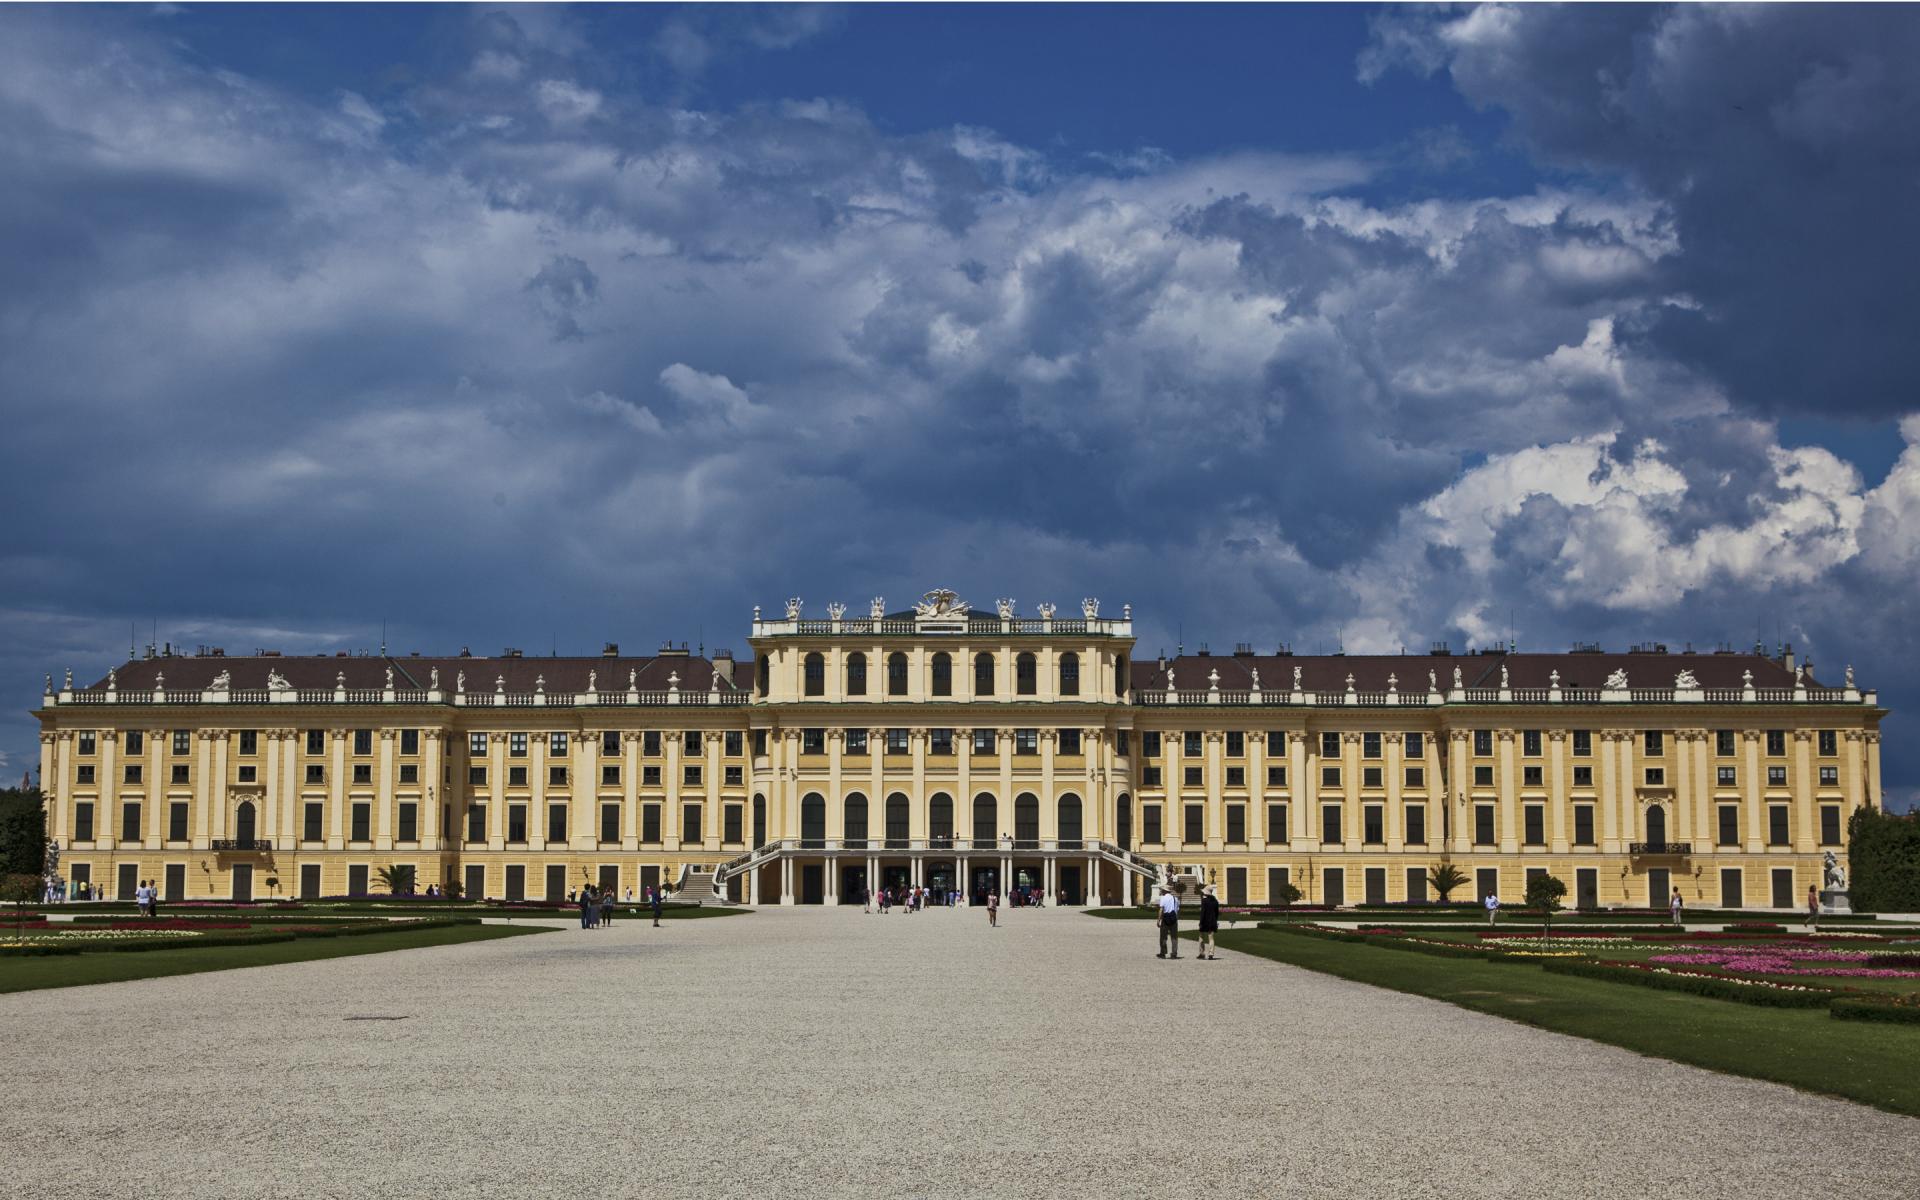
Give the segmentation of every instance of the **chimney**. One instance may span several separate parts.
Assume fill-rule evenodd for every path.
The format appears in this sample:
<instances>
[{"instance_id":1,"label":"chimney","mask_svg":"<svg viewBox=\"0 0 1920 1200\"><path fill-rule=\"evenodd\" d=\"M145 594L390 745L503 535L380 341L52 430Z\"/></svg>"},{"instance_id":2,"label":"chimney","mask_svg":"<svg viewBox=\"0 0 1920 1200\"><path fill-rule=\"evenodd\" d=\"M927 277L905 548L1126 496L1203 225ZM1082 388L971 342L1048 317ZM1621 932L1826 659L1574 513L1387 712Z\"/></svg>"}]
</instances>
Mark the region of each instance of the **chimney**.
<instances>
[{"instance_id":1,"label":"chimney","mask_svg":"<svg viewBox=\"0 0 1920 1200\"><path fill-rule=\"evenodd\" d=\"M605 658L617 658L619 655L619 647L617 643L613 642L606 642L603 647L602 656Z\"/></svg>"},{"instance_id":2,"label":"chimney","mask_svg":"<svg viewBox=\"0 0 1920 1200\"><path fill-rule=\"evenodd\" d=\"M714 652L711 659L712 670L728 685L732 687L734 680L734 661L732 651L728 649L719 649Z\"/></svg>"},{"instance_id":3,"label":"chimney","mask_svg":"<svg viewBox=\"0 0 1920 1200\"><path fill-rule=\"evenodd\" d=\"M1788 672L1792 672L1796 665L1796 660L1791 643L1782 643L1781 649L1782 655L1782 664Z\"/></svg>"}]
</instances>

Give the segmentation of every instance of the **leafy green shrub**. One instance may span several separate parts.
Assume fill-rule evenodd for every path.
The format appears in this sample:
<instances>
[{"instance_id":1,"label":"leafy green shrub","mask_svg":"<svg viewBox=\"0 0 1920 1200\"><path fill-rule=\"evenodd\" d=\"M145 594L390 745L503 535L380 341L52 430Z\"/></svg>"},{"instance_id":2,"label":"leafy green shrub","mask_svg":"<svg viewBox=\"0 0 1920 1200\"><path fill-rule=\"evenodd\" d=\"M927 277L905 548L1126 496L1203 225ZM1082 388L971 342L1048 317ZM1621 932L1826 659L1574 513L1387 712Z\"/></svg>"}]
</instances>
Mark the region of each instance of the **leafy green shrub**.
<instances>
[{"instance_id":1,"label":"leafy green shrub","mask_svg":"<svg viewBox=\"0 0 1920 1200\"><path fill-rule=\"evenodd\" d=\"M1848 998L1835 998L1830 1007L1830 1016L1837 1019L1876 1021L1895 1023L1920 1024L1920 997L1911 996L1897 999L1879 1000Z\"/></svg>"},{"instance_id":2,"label":"leafy green shrub","mask_svg":"<svg viewBox=\"0 0 1920 1200\"><path fill-rule=\"evenodd\" d=\"M1865 912L1920 912L1920 813L1887 814L1872 806L1862 806L1850 819L1848 829L1848 855L1851 874L1849 890L1852 907Z\"/></svg>"}]
</instances>

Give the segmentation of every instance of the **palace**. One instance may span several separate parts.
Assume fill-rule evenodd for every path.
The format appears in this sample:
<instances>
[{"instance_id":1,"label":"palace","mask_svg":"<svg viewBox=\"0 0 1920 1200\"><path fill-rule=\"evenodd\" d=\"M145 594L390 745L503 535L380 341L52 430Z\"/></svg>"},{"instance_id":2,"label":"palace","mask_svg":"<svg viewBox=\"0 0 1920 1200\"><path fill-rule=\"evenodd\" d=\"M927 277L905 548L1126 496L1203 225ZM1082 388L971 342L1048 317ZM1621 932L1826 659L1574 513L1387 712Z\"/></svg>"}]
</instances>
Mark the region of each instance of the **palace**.
<instances>
[{"instance_id":1,"label":"palace","mask_svg":"<svg viewBox=\"0 0 1920 1200\"><path fill-rule=\"evenodd\" d=\"M1135 662L1130 608L1109 617L1089 598L1075 615L972 610L949 591L932 591L912 610L804 617L797 598L774 620L753 613L749 658L665 648L653 656L479 657L146 655L85 688L49 683L40 709L43 784L64 875L125 897L146 877L175 899L366 893L389 865L477 897L554 899L585 882L750 903L855 904L870 885L920 883L973 896L1032 887L1067 905L1138 901L1169 870L1217 883L1227 905L1265 904L1289 883L1315 905L1429 900L1428 868L1453 863L1479 892L1519 898L1530 872L1552 871L1580 907L1662 905L1676 886L1691 905L1792 908L1821 880L1824 853L1841 853L1848 815L1881 797L1877 695L1854 686L1820 687L1790 653L1516 652L1374 656L1206 653Z\"/></svg>"}]
</instances>

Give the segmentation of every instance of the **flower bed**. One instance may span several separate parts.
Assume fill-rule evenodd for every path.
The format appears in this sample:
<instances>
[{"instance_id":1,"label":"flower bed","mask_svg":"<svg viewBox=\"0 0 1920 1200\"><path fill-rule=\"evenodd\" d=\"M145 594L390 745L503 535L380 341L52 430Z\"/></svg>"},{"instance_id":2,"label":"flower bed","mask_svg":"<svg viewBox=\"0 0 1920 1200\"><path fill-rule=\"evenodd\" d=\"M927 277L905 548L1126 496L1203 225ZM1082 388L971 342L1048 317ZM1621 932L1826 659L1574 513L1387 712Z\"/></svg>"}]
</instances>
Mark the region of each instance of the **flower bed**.
<instances>
[{"instance_id":1,"label":"flower bed","mask_svg":"<svg viewBox=\"0 0 1920 1200\"><path fill-rule=\"evenodd\" d=\"M1747 975L1806 976L1842 978L1920 979L1920 954L1776 946L1693 950L1655 955L1649 962L1669 966L1706 966Z\"/></svg>"},{"instance_id":2,"label":"flower bed","mask_svg":"<svg viewBox=\"0 0 1920 1200\"><path fill-rule=\"evenodd\" d=\"M1837 994L1829 989L1738 978L1703 972L1680 971L1643 964L1604 963L1581 959L1541 962L1541 968L1550 972L1650 988L1688 992L1710 998L1771 1007L1815 1008L1827 1005Z\"/></svg>"},{"instance_id":3,"label":"flower bed","mask_svg":"<svg viewBox=\"0 0 1920 1200\"><path fill-rule=\"evenodd\" d=\"M1880 999L1845 997L1835 999L1830 1006L1830 1016L1837 1019L1877 1021L1892 1023L1920 1024L1920 994Z\"/></svg>"}]
</instances>

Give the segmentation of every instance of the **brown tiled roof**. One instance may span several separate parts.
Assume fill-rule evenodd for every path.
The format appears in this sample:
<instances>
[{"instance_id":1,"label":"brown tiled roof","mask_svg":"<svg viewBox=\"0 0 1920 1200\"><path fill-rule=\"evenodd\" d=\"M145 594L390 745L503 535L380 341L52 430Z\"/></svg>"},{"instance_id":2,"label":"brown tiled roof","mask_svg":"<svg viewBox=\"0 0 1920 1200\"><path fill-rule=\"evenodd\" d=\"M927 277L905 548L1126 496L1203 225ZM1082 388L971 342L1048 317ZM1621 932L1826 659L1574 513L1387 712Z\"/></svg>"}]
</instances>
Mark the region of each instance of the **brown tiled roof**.
<instances>
[{"instance_id":1,"label":"brown tiled roof","mask_svg":"<svg viewBox=\"0 0 1920 1200\"><path fill-rule=\"evenodd\" d=\"M1399 692L1425 691L1431 670L1442 690L1450 689L1454 667L1460 667L1464 688L1498 688L1503 665L1512 688L1547 688L1556 669L1562 689L1599 689L1614 670L1626 671L1630 687L1670 688L1680 670L1691 670L1703 688L1739 688L1745 671L1751 671L1756 688L1791 688L1794 674L1777 661L1752 653L1539 653L1519 652L1464 655L1184 655L1168 661L1177 689L1209 688L1209 674L1218 671L1222 690L1248 690L1256 668L1264 691L1291 688L1294 667L1300 668L1303 690L1321 692L1344 691L1349 673L1358 692L1385 692L1390 674L1396 677ZM1153 658L1137 659L1131 686L1144 690L1165 688L1167 672Z\"/></svg>"},{"instance_id":2,"label":"brown tiled roof","mask_svg":"<svg viewBox=\"0 0 1920 1200\"><path fill-rule=\"evenodd\" d=\"M195 655L131 660L115 669L116 686L123 691L152 690L157 676L163 673L168 691L205 690L222 671L230 674L230 686L236 690L264 690L271 672L276 672L297 690L334 689L342 674L349 690L382 689L387 667L392 666L396 689L427 689L434 669L439 668L441 689L452 693L459 673L465 672L468 692L492 691L501 677L508 692L532 692L541 678L548 693L584 693L592 672L601 691L626 690L631 671L639 691L667 691L671 675L677 674L680 690L708 690L715 669L706 657L670 655L639 657L212 656ZM731 686L722 675L721 690L749 690L752 680L752 663L736 663ZM104 692L107 680L103 677L84 690Z\"/></svg>"}]
</instances>

